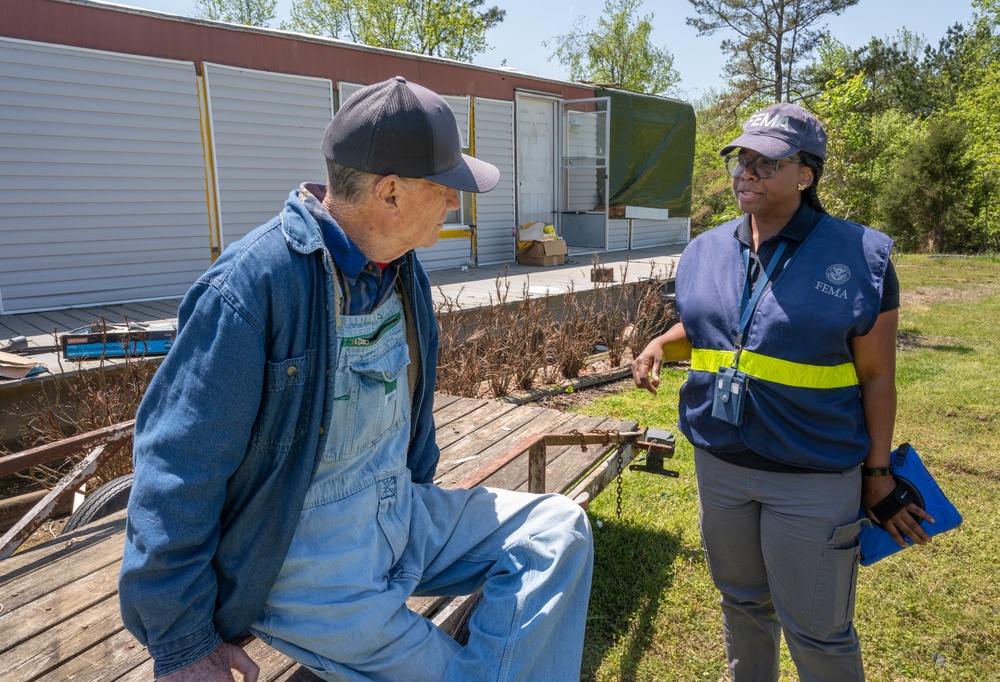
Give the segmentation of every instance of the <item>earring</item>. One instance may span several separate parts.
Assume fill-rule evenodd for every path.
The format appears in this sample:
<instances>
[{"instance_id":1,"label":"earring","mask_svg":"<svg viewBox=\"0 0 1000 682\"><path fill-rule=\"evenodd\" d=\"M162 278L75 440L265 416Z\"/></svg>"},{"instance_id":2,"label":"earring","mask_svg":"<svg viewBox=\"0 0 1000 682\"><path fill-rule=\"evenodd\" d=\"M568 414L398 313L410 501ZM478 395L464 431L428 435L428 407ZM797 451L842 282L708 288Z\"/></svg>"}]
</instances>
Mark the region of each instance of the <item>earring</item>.
<instances>
[{"instance_id":1,"label":"earring","mask_svg":"<svg viewBox=\"0 0 1000 682\"><path fill-rule=\"evenodd\" d=\"M801 191L802 191L808 188L809 185L807 184L801 184L803 185L798 185L798 190Z\"/></svg>"}]
</instances>

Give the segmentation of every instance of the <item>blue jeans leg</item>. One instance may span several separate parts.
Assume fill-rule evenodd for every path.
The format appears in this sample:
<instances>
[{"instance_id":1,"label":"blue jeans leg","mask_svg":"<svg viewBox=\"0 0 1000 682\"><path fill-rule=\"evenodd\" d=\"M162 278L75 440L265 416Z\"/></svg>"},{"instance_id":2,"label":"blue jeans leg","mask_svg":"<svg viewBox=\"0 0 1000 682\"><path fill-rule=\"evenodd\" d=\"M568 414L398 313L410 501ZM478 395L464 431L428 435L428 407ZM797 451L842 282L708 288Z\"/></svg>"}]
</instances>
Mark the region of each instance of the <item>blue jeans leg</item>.
<instances>
[{"instance_id":1,"label":"blue jeans leg","mask_svg":"<svg viewBox=\"0 0 1000 682\"><path fill-rule=\"evenodd\" d=\"M541 496L479 487L470 491L459 519L446 536L432 533L412 546L431 549L423 576L415 591L417 595L467 594L482 586L483 598L469 620L469 642L448 664L443 679L456 682L472 680L578 682L593 562L592 538L586 515L580 507L561 495ZM451 506L442 499L451 494L433 486L417 486L424 505L415 504L414 528L439 529L448 525L439 513ZM420 513L428 514L423 524L417 522Z\"/></svg>"},{"instance_id":2,"label":"blue jeans leg","mask_svg":"<svg viewBox=\"0 0 1000 682\"><path fill-rule=\"evenodd\" d=\"M268 611L255 628L256 635L330 681L431 682L578 681L593 562L592 536L584 511L560 495L537 495L482 488L448 491L435 486L413 485L401 499L409 501L407 540L399 559L386 574L372 573L372 563L358 560L372 535L382 535L378 527L357 523L338 529L337 537L322 543L344 559L343 572L332 563L318 575L307 551L302 555L295 584L270 598ZM408 596L468 595L483 587L483 598L469 621L469 640L463 648L429 621L405 607ZM373 558L388 550L387 545L370 554ZM311 539L323 541L322 536L312 532ZM329 583L321 592L315 583ZM390 527L381 519L382 532Z\"/></svg>"}]
</instances>

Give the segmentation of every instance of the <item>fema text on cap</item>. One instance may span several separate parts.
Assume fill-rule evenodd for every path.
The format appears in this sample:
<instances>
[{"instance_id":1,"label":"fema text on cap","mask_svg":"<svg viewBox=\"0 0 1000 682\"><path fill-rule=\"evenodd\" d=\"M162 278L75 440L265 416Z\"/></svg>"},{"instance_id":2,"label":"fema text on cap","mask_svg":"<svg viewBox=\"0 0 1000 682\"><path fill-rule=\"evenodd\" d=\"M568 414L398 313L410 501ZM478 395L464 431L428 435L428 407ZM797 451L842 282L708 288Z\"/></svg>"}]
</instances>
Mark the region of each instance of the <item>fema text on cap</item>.
<instances>
[{"instance_id":1,"label":"fema text on cap","mask_svg":"<svg viewBox=\"0 0 1000 682\"><path fill-rule=\"evenodd\" d=\"M745 124L743 128L754 127L758 127L775 128L780 127L786 130L791 130L789 123L789 117L776 115L770 116L765 112L758 112L750 117Z\"/></svg>"}]
</instances>

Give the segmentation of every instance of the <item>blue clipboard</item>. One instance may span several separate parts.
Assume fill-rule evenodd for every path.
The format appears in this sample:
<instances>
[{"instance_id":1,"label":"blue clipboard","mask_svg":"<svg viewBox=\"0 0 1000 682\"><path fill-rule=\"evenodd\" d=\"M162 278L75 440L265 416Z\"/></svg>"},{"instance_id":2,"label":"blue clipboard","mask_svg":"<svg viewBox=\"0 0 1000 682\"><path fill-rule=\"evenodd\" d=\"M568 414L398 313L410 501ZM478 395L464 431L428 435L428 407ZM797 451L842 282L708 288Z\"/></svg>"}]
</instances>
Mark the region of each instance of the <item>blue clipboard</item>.
<instances>
[{"instance_id":1,"label":"blue clipboard","mask_svg":"<svg viewBox=\"0 0 1000 682\"><path fill-rule=\"evenodd\" d=\"M961 514L946 496L923 464L915 449L906 442L892 452L891 459L894 477L898 485L908 488L914 495L916 504L927 511L937 522L932 524L924 520L920 524L928 534L933 536L952 529L960 525L962 521ZM863 526L859 534L860 548L860 565L867 566L903 549L881 526L872 523ZM859 518L868 518L863 507L860 511ZM910 545L914 544L908 538L904 538Z\"/></svg>"}]
</instances>

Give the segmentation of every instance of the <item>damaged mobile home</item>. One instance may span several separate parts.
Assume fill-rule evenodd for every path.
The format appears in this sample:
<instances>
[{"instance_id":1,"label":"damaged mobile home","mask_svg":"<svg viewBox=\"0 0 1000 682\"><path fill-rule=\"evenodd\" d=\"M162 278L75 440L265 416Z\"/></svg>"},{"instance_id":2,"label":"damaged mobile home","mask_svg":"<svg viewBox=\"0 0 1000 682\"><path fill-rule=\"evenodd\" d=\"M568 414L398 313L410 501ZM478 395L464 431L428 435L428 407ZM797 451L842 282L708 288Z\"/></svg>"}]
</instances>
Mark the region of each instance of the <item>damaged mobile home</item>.
<instances>
[{"instance_id":1,"label":"damaged mobile home","mask_svg":"<svg viewBox=\"0 0 1000 682\"><path fill-rule=\"evenodd\" d=\"M418 253L430 270L514 261L516 226L535 221L553 225L573 253L599 253L688 241L695 121L691 104L668 99L282 31L224 24L84 0L6 0L0 12L0 315L179 297L226 246L272 217L300 181L324 181L326 167L317 146L334 111L357 88L398 74L443 94L456 113L467 153L499 166L502 182L491 193L463 196L461 209L452 212L437 244Z\"/></svg>"}]
</instances>

